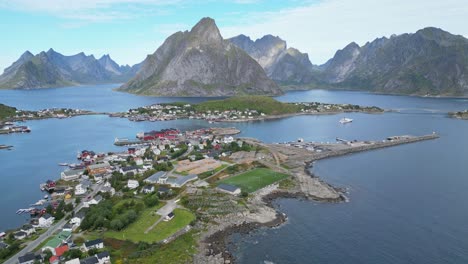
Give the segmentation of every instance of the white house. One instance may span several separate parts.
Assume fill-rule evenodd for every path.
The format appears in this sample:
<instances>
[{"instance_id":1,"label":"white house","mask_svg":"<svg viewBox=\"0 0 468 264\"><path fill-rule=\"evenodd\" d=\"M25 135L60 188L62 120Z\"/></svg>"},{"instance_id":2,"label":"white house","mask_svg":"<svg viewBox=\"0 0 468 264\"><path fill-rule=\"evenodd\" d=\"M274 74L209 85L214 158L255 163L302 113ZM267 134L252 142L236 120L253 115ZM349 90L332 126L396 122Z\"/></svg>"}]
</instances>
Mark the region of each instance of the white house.
<instances>
[{"instance_id":1,"label":"white house","mask_svg":"<svg viewBox=\"0 0 468 264\"><path fill-rule=\"evenodd\" d=\"M85 208L86 207L89 207L91 205L95 205L99 204L102 200L102 196L100 195L98 195L94 197L88 201L84 203Z\"/></svg>"},{"instance_id":2,"label":"white house","mask_svg":"<svg viewBox=\"0 0 468 264\"><path fill-rule=\"evenodd\" d=\"M128 180L127 187L130 189L135 189L139 187L139 182L136 180Z\"/></svg>"},{"instance_id":3,"label":"white house","mask_svg":"<svg viewBox=\"0 0 468 264\"><path fill-rule=\"evenodd\" d=\"M80 178L84 171L85 170L69 170L61 172L61 179L65 181L69 181L76 180Z\"/></svg>"},{"instance_id":4,"label":"white house","mask_svg":"<svg viewBox=\"0 0 468 264\"><path fill-rule=\"evenodd\" d=\"M144 164L142 163L144 163L142 158L138 157L136 158L134 158L134 160L137 166L140 166ZM144 154L143 152L142 156Z\"/></svg>"},{"instance_id":5,"label":"white house","mask_svg":"<svg viewBox=\"0 0 468 264\"><path fill-rule=\"evenodd\" d=\"M106 251L104 252L102 252L95 255L99 262L99 264L104 264L111 263L110 260L110 256L108 252Z\"/></svg>"},{"instance_id":6,"label":"white house","mask_svg":"<svg viewBox=\"0 0 468 264\"><path fill-rule=\"evenodd\" d=\"M85 216L85 212L80 210L80 211L75 214L70 220L70 223L74 225L79 226L81 225L81 223Z\"/></svg>"},{"instance_id":7,"label":"white house","mask_svg":"<svg viewBox=\"0 0 468 264\"><path fill-rule=\"evenodd\" d=\"M50 227L53 223L55 219L55 218L49 214L45 214L39 218L38 221L39 222L38 225L40 227Z\"/></svg>"},{"instance_id":8,"label":"white house","mask_svg":"<svg viewBox=\"0 0 468 264\"><path fill-rule=\"evenodd\" d=\"M91 249L100 249L104 248L104 244L102 240L100 239L95 239L97 240L88 241L83 244L83 248L86 252L90 250Z\"/></svg>"},{"instance_id":9,"label":"white house","mask_svg":"<svg viewBox=\"0 0 468 264\"><path fill-rule=\"evenodd\" d=\"M147 194L152 193L154 193L155 189L153 185L147 185L143 187L142 192L143 193Z\"/></svg>"},{"instance_id":10,"label":"white house","mask_svg":"<svg viewBox=\"0 0 468 264\"><path fill-rule=\"evenodd\" d=\"M35 229L32 225L28 224L26 224L21 227L21 231L25 232L27 235L28 236L29 236L37 231Z\"/></svg>"},{"instance_id":11,"label":"white house","mask_svg":"<svg viewBox=\"0 0 468 264\"><path fill-rule=\"evenodd\" d=\"M82 184L78 184L75 188L75 195L82 195L86 193L87 189L85 188L84 187Z\"/></svg>"},{"instance_id":12,"label":"white house","mask_svg":"<svg viewBox=\"0 0 468 264\"><path fill-rule=\"evenodd\" d=\"M227 137L224 137L223 141L225 144L229 144L233 142L234 140L235 139L231 136Z\"/></svg>"},{"instance_id":13,"label":"white house","mask_svg":"<svg viewBox=\"0 0 468 264\"><path fill-rule=\"evenodd\" d=\"M160 155L161 154L161 150L160 150L157 148L153 148L152 150L155 155Z\"/></svg>"}]
</instances>

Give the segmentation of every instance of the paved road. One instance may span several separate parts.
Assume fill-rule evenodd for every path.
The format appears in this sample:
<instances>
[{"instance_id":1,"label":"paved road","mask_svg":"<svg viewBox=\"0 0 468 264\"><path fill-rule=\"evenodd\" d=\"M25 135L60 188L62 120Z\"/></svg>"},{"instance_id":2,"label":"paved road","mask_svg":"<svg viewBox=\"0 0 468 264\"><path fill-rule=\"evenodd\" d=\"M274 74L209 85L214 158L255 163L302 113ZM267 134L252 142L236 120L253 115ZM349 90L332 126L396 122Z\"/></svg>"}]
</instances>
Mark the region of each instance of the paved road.
<instances>
[{"instance_id":1,"label":"paved road","mask_svg":"<svg viewBox=\"0 0 468 264\"><path fill-rule=\"evenodd\" d=\"M39 236L36 240L32 241L24 248L16 254L3 263L6 264L15 264L19 263L18 260L19 257L31 252L43 242L48 239L51 235L60 230L66 223L66 216L53 225L44 233ZM96 184L92 186L93 191L87 196L93 196L97 193L103 188L103 184L98 185ZM84 201L82 201L74 210L75 214L84 207Z\"/></svg>"}]
</instances>

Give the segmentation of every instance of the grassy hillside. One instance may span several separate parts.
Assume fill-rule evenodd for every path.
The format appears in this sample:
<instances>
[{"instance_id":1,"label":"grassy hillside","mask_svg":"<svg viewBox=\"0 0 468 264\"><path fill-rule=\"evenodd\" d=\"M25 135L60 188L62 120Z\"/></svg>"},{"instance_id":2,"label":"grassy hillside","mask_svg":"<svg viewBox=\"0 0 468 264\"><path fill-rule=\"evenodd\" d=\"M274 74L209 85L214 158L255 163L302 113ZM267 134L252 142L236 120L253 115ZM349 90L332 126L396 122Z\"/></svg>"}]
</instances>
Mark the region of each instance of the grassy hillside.
<instances>
[{"instance_id":1,"label":"grassy hillside","mask_svg":"<svg viewBox=\"0 0 468 264\"><path fill-rule=\"evenodd\" d=\"M4 105L5 104L0 104L0 121L9 117L14 116L16 112L16 108Z\"/></svg>"},{"instance_id":2,"label":"grassy hillside","mask_svg":"<svg viewBox=\"0 0 468 264\"><path fill-rule=\"evenodd\" d=\"M204 112L209 110L213 111L217 110L220 111L233 110L244 111L245 109L254 110L270 115L286 114L291 113L295 113L300 111L300 107L296 105L292 104L283 103L276 100L270 97L264 96L241 96L237 97L233 97L226 99L222 100L208 101L193 106L197 111Z\"/></svg>"}]
</instances>

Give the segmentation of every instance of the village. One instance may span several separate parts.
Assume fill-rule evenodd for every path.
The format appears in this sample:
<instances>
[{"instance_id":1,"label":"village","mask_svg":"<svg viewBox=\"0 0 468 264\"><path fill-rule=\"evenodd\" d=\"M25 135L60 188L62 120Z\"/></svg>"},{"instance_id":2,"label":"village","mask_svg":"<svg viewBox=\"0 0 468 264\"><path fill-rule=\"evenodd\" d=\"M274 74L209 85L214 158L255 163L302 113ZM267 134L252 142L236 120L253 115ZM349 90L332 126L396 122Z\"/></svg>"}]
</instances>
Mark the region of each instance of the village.
<instances>
[{"instance_id":1,"label":"village","mask_svg":"<svg viewBox=\"0 0 468 264\"><path fill-rule=\"evenodd\" d=\"M59 180L49 180L39 186L46 194L44 198L24 209L17 210L17 214L30 214L31 221L18 229L0 234L0 257L8 263L62 263L71 264L139 262L152 263L164 262L165 258L178 258L181 262L189 260L198 252L201 263L206 263L212 255L229 260L231 256L226 256L202 242L226 224L239 225L243 223L273 221L278 213L264 203L263 197L279 190L294 194L334 201L343 200L343 193L304 172L304 164L313 160L360 151L437 138L436 134L420 137L405 136L388 138L382 141L362 141L338 139L336 143L320 143L297 141L278 144L265 144L255 139L245 138L236 138L231 135L240 132L234 128L210 128L183 132L173 128L162 130L137 133L136 137L146 143L138 146L132 146L131 142L120 152L97 153L91 150L83 150L77 156L78 164L59 164L70 167L62 172ZM175 256L180 247L187 252Z\"/></svg>"},{"instance_id":2,"label":"village","mask_svg":"<svg viewBox=\"0 0 468 264\"><path fill-rule=\"evenodd\" d=\"M123 113L110 114L115 117L127 118L131 121L166 121L178 119L195 119L206 120L211 123L216 122L236 122L251 121L278 118L295 115L320 114L327 114L346 112L360 112L375 113L382 112L382 109L375 107L369 107L347 104L330 104L314 102L305 102L301 103L290 103L297 107L297 111L285 114L270 114L255 109L255 105L251 105L251 109L247 108L238 108L234 107L228 110L214 110L198 109L195 105L183 103L156 104L129 110Z\"/></svg>"},{"instance_id":3,"label":"village","mask_svg":"<svg viewBox=\"0 0 468 264\"><path fill-rule=\"evenodd\" d=\"M58 119L68 118L76 116L83 115L98 114L91 111L77 109L61 108L53 108L49 109L45 109L36 111L16 110L14 114L0 121L0 134L21 133L28 133L32 130L27 126L18 125L14 122L23 122L29 120L34 120L54 118L60 118Z\"/></svg>"}]
</instances>

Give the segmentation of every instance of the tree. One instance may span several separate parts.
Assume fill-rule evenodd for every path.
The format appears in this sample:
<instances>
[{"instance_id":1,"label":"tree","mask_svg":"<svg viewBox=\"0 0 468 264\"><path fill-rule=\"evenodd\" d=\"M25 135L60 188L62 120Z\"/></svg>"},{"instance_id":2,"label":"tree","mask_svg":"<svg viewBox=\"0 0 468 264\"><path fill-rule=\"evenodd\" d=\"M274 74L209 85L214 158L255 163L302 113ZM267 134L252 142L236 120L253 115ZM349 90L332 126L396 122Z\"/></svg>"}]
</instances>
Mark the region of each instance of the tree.
<instances>
[{"instance_id":1,"label":"tree","mask_svg":"<svg viewBox=\"0 0 468 264\"><path fill-rule=\"evenodd\" d=\"M64 210L67 212L71 212L73 209L74 208L72 203L69 203L65 205Z\"/></svg>"},{"instance_id":2,"label":"tree","mask_svg":"<svg viewBox=\"0 0 468 264\"><path fill-rule=\"evenodd\" d=\"M67 251L66 251L63 255L66 260L69 260L77 258L79 259L83 257L83 254L81 250L79 249L71 249Z\"/></svg>"},{"instance_id":3,"label":"tree","mask_svg":"<svg viewBox=\"0 0 468 264\"><path fill-rule=\"evenodd\" d=\"M143 200L144 200L145 205L148 207L152 207L158 204L159 201L157 195L155 194L150 194L146 196L145 196Z\"/></svg>"},{"instance_id":4,"label":"tree","mask_svg":"<svg viewBox=\"0 0 468 264\"><path fill-rule=\"evenodd\" d=\"M75 203L78 204L82 203L81 202L81 198L80 197L76 197L75 199Z\"/></svg>"},{"instance_id":5,"label":"tree","mask_svg":"<svg viewBox=\"0 0 468 264\"><path fill-rule=\"evenodd\" d=\"M45 259L48 260L53 256L52 252L48 249L47 249L43 251L44 256L45 254Z\"/></svg>"},{"instance_id":6,"label":"tree","mask_svg":"<svg viewBox=\"0 0 468 264\"><path fill-rule=\"evenodd\" d=\"M120 231L123 227L124 226L121 220L117 219L113 219L115 220L112 220L110 224L110 228L117 231Z\"/></svg>"}]
</instances>

